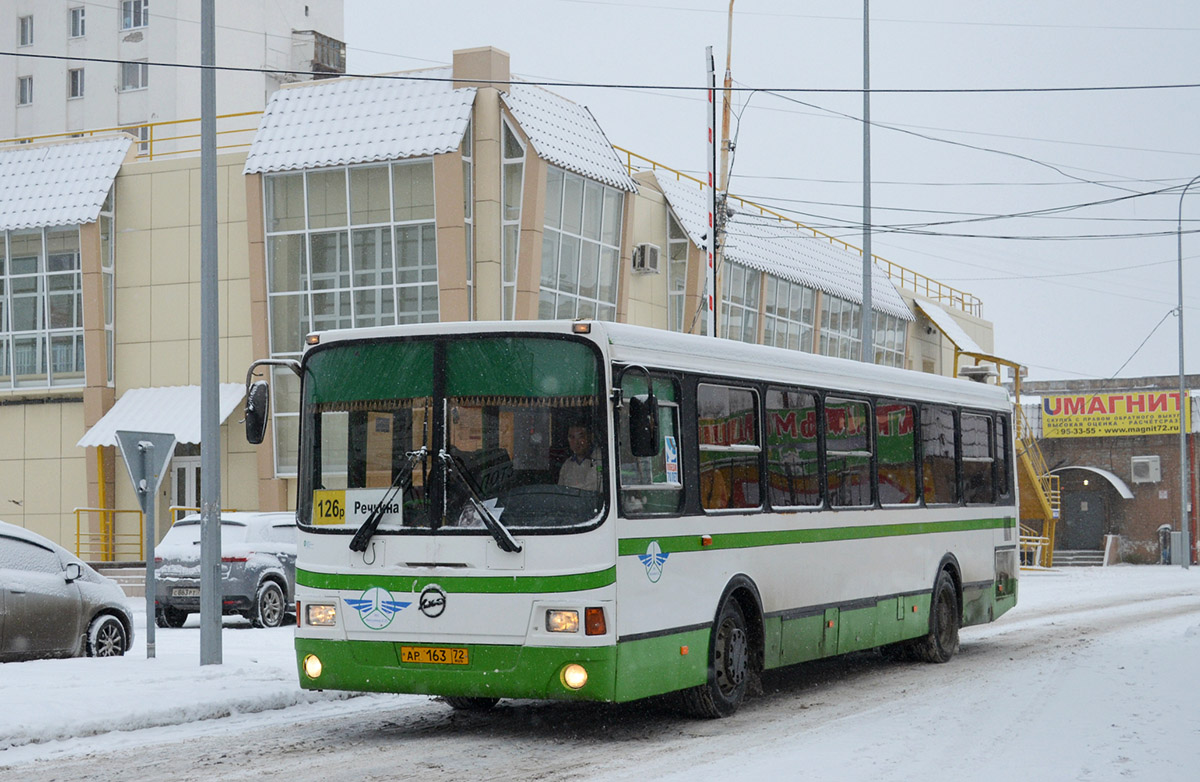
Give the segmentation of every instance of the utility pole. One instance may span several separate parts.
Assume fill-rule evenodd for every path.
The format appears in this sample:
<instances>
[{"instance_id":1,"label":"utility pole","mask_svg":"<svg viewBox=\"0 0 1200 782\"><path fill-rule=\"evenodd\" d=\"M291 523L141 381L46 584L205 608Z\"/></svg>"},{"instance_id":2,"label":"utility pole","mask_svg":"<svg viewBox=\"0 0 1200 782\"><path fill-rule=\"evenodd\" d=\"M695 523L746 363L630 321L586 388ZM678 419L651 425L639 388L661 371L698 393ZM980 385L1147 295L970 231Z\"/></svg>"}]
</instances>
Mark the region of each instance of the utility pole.
<instances>
[{"instance_id":1,"label":"utility pole","mask_svg":"<svg viewBox=\"0 0 1200 782\"><path fill-rule=\"evenodd\" d=\"M870 71L869 48L869 0L864 0L863 23L863 223L862 337L861 344L861 361L868 363L874 363L872 291L873 257L871 242L871 232L872 216L871 210L870 127Z\"/></svg>"},{"instance_id":2,"label":"utility pole","mask_svg":"<svg viewBox=\"0 0 1200 782\"><path fill-rule=\"evenodd\" d=\"M222 664L221 625L222 621L220 496L219 340L215 104L215 0L201 0L201 352L201 594L200 665Z\"/></svg>"},{"instance_id":3,"label":"utility pole","mask_svg":"<svg viewBox=\"0 0 1200 782\"><path fill-rule=\"evenodd\" d=\"M717 207L716 184L714 175L715 161L715 68L711 45L705 48L708 80L707 133L706 164L709 172L707 177L709 192L708 212L707 263L705 288L706 326L707 334L711 337L716 337L716 254L718 245L716 211Z\"/></svg>"}]
</instances>

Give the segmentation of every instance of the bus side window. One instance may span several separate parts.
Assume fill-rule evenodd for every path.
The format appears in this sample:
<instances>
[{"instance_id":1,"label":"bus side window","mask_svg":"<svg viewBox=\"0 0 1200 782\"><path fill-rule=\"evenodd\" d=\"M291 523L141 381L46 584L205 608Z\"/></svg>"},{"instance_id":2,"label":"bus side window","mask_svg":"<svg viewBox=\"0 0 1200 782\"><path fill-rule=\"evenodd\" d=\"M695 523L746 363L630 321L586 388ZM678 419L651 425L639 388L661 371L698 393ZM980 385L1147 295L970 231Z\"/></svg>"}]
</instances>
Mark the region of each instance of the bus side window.
<instances>
[{"instance_id":1,"label":"bus side window","mask_svg":"<svg viewBox=\"0 0 1200 782\"><path fill-rule=\"evenodd\" d=\"M771 388L766 391L765 411L768 483L768 495L772 508L812 507L821 505L822 497L818 455L818 433L816 395L806 392Z\"/></svg>"},{"instance_id":2,"label":"bus side window","mask_svg":"<svg viewBox=\"0 0 1200 782\"><path fill-rule=\"evenodd\" d=\"M868 506L873 503L871 484L871 468L872 446L870 437L869 406L866 402L833 398L826 398L825 412L826 424L826 471L829 502L832 507L857 507Z\"/></svg>"},{"instance_id":3,"label":"bus side window","mask_svg":"<svg viewBox=\"0 0 1200 782\"><path fill-rule=\"evenodd\" d=\"M885 505L912 504L919 500L916 482L916 453L914 419L915 411L912 405L881 400L876 404L875 420L878 485L880 504Z\"/></svg>"},{"instance_id":4,"label":"bus side window","mask_svg":"<svg viewBox=\"0 0 1200 782\"><path fill-rule=\"evenodd\" d=\"M983 415L963 413L962 418L962 457L965 501L972 504L993 503L995 498L993 475L994 460L993 455L992 418Z\"/></svg>"},{"instance_id":5,"label":"bus side window","mask_svg":"<svg viewBox=\"0 0 1200 782\"><path fill-rule=\"evenodd\" d=\"M998 496L1008 497L1012 493L1010 461L1010 428L1009 419L1001 414L996 417L996 426L995 449L997 469L996 476L996 487Z\"/></svg>"},{"instance_id":6,"label":"bus side window","mask_svg":"<svg viewBox=\"0 0 1200 782\"><path fill-rule=\"evenodd\" d=\"M756 508L761 505L759 473L759 455L761 450L758 439L757 393L751 389L702 384L697 387L698 440L699 446L701 504L707 511L734 508Z\"/></svg>"},{"instance_id":7,"label":"bus side window","mask_svg":"<svg viewBox=\"0 0 1200 782\"><path fill-rule=\"evenodd\" d=\"M622 512L629 516L678 514L683 500L682 470L679 449L678 392L674 382L664 378L653 378L653 391L658 400L658 415L660 446L659 453L652 457L636 457L632 455L629 440L629 405L622 405L617 415L616 436L619 444L620 470L620 486L619 495ZM622 381L625 397L646 392L645 378L629 374Z\"/></svg>"},{"instance_id":8,"label":"bus side window","mask_svg":"<svg viewBox=\"0 0 1200 782\"><path fill-rule=\"evenodd\" d=\"M952 408L924 404L921 408L921 433L923 480L923 496L926 504L952 504L958 502L958 488L955 449L955 416Z\"/></svg>"}]
</instances>

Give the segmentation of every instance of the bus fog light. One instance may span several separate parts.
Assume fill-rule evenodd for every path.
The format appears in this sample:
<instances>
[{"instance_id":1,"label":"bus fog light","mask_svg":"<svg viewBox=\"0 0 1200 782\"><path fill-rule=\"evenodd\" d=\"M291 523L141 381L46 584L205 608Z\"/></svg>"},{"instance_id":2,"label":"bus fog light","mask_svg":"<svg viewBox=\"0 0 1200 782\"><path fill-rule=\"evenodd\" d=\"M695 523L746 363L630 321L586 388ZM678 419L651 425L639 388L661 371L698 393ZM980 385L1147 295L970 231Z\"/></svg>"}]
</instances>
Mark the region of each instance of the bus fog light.
<instances>
[{"instance_id":1,"label":"bus fog light","mask_svg":"<svg viewBox=\"0 0 1200 782\"><path fill-rule=\"evenodd\" d=\"M546 628L548 632L577 633L579 628L579 612L574 610L548 610L546 614Z\"/></svg>"},{"instance_id":2,"label":"bus fog light","mask_svg":"<svg viewBox=\"0 0 1200 782\"><path fill-rule=\"evenodd\" d=\"M561 672L561 678L563 685L572 690L578 690L585 686L587 682L588 676L586 669L581 665L577 663L570 663L563 668Z\"/></svg>"},{"instance_id":3,"label":"bus fog light","mask_svg":"<svg viewBox=\"0 0 1200 782\"><path fill-rule=\"evenodd\" d=\"M335 626L337 613L335 605L320 604L309 604L306 611L307 617L307 624L311 626Z\"/></svg>"},{"instance_id":4,"label":"bus fog light","mask_svg":"<svg viewBox=\"0 0 1200 782\"><path fill-rule=\"evenodd\" d=\"M314 680L320 677L323 670L323 666L319 658L314 655L311 654L304 656L302 664L305 675L309 678Z\"/></svg>"}]
</instances>

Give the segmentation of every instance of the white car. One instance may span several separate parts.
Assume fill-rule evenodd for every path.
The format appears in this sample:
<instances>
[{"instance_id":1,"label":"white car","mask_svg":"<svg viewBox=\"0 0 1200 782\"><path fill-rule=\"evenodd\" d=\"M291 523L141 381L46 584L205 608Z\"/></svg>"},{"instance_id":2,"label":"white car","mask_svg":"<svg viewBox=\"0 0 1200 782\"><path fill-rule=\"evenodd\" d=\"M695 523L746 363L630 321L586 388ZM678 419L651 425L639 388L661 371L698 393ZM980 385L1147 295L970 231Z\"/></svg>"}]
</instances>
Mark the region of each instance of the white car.
<instances>
[{"instance_id":1,"label":"white car","mask_svg":"<svg viewBox=\"0 0 1200 782\"><path fill-rule=\"evenodd\" d=\"M288 512L226 512L221 514L221 562L222 614L243 615L258 627L279 627L294 610L296 534L295 515ZM156 624L161 627L181 627L189 614L200 612L200 551L201 531L200 516L192 514L176 522L156 547Z\"/></svg>"},{"instance_id":2,"label":"white car","mask_svg":"<svg viewBox=\"0 0 1200 782\"><path fill-rule=\"evenodd\" d=\"M133 620L123 591L116 582L102 575L59 545L24 528L0 521L0 661L88 655L100 657L122 655L129 649L133 636Z\"/></svg>"}]
</instances>

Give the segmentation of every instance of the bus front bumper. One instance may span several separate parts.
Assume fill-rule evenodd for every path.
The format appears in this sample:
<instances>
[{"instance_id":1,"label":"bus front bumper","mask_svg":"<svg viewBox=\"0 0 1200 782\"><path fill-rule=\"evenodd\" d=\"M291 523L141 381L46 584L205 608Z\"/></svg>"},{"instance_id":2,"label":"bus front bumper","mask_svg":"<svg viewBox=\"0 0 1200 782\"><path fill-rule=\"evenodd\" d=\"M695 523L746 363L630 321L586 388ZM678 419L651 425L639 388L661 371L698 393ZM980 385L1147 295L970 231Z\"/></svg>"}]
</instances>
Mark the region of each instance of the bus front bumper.
<instances>
[{"instance_id":1,"label":"bus front bumper","mask_svg":"<svg viewBox=\"0 0 1200 782\"><path fill-rule=\"evenodd\" d=\"M402 647L428 648L427 644L400 642L327 640L297 637L295 647L301 689L405 693L449 696L601 701L615 700L616 647L539 647L508 645L465 644L453 648L466 650L467 664L402 661ZM563 672L571 665L582 666L586 673L586 683L576 690L568 686ZM320 662L320 676L310 676L314 666L305 664L311 656Z\"/></svg>"}]
</instances>

